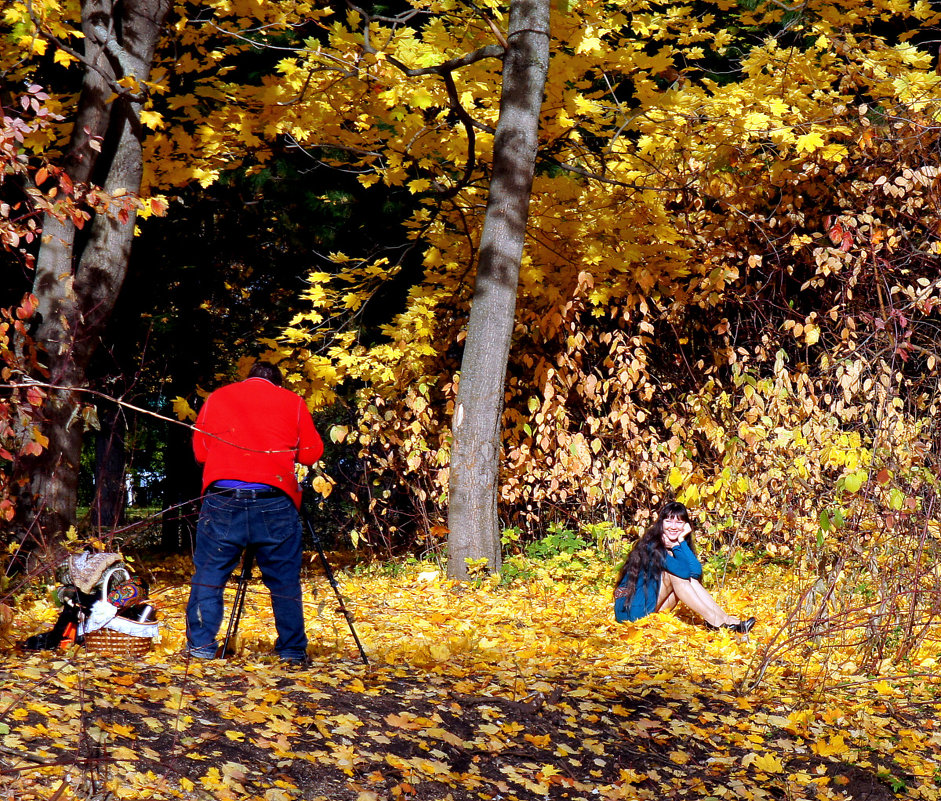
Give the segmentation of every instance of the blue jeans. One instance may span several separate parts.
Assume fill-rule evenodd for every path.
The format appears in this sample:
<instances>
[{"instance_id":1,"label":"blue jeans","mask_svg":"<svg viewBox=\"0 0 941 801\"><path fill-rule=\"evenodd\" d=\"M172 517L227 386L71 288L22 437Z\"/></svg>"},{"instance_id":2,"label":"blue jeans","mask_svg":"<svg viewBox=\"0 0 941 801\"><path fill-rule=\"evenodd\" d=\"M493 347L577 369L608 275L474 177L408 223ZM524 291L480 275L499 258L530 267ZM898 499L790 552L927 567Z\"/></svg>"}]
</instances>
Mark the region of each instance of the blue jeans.
<instances>
[{"instance_id":1,"label":"blue jeans","mask_svg":"<svg viewBox=\"0 0 941 801\"><path fill-rule=\"evenodd\" d=\"M302 555L302 531L298 513L289 497L242 499L210 494L204 499L198 521L194 562L195 567L187 610L187 647L195 656L212 657L218 646L216 639L224 614L223 590L243 551L250 546L255 549L255 559L270 596L278 636L274 648L282 659L301 660L306 656L307 638L305 633L300 578Z\"/></svg>"}]
</instances>

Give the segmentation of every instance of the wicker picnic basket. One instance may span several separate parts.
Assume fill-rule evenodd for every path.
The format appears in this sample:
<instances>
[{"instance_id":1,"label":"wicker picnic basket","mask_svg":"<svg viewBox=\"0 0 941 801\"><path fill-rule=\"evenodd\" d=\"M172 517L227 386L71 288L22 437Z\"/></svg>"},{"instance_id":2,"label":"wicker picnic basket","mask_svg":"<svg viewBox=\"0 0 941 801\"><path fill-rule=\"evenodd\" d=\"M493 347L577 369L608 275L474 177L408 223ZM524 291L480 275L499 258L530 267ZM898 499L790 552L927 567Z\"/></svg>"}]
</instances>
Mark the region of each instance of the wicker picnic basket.
<instances>
[{"instance_id":1,"label":"wicker picnic basket","mask_svg":"<svg viewBox=\"0 0 941 801\"><path fill-rule=\"evenodd\" d=\"M84 638L84 645L87 651L95 654L130 659L140 659L150 650L157 630L156 623L144 623L142 618L137 622L115 617L112 623L85 633ZM118 564L106 571L100 583L101 589L100 603L107 605L108 613L113 614L115 607L123 607L147 594L139 581L132 576L123 564ZM137 633L131 634L117 629L129 627ZM92 608L92 616L99 605L97 602ZM149 611L153 614L153 608L149 606Z\"/></svg>"},{"instance_id":2,"label":"wicker picnic basket","mask_svg":"<svg viewBox=\"0 0 941 801\"><path fill-rule=\"evenodd\" d=\"M84 638L85 648L89 651L101 655L137 659L142 658L152 647L152 638L132 635L106 628L101 628L86 634Z\"/></svg>"}]
</instances>

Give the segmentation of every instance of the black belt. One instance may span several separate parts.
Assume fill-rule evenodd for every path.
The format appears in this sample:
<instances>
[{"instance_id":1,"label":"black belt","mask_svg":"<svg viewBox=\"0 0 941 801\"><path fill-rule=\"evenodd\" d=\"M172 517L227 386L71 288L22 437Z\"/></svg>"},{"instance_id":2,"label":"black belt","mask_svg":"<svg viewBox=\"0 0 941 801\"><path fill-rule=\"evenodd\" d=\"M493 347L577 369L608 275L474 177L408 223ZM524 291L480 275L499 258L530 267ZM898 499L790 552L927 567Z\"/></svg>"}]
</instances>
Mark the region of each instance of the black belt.
<instances>
[{"instance_id":1,"label":"black belt","mask_svg":"<svg viewBox=\"0 0 941 801\"><path fill-rule=\"evenodd\" d=\"M214 484L210 488L212 495L223 495L237 499L263 499L268 498L287 497L283 491L274 488L266 489L249 488L227 487L220 487Z\"/></svg>"}]
</instances>

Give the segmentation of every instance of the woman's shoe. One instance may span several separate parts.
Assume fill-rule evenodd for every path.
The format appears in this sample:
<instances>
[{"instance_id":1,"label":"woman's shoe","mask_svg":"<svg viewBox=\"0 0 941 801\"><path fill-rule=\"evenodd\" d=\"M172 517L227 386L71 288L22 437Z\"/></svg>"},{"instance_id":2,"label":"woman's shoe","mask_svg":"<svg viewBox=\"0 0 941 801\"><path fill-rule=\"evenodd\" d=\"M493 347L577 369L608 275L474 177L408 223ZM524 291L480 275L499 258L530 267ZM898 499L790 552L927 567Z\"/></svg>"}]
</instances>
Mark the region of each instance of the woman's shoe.
<instances>
[{"instance_id":1,"label":"woman's shoe","mask_svg":"<svg viewBox=\"0 0 941 801\"><path fill-rule=\"evenodd\" d=\"M712 630L717 630L721 628L727 628L738 633L747 634L752 629L756 622L756 617L750 617L747 619L735 624L728 623L717 626L705 621L706 628Z\"/></svg>"},{"instance_id":2,"label":"woman's shoe","mask_svg":"<svg viewBox=\"0 0 941 801\"><path fill-rule=\"evenodd\" d=\"M750 617L744 620L743 620L736 624L724 624L724 627L728 628L738 633L747 634L752 629L756 622L756 617Z\"/></svg>"}]
</instances>

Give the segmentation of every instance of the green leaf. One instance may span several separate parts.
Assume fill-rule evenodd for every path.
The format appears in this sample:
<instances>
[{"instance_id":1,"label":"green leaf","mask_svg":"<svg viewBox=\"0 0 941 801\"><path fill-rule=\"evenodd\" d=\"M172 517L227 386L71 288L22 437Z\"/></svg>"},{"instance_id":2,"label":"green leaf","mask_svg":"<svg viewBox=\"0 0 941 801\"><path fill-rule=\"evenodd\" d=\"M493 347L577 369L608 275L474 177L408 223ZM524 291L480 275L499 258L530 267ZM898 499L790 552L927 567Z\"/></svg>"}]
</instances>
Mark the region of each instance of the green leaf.
<instances>
[{"instance_id":1,"label":"green leaf","mask_svg":"<svg viewBox=\"0 0 941 801\"><path fill-rule=\"evenodd\" d=\"M893 488L889 494L889 505L891 509L898 511L902 509L905 501L905 494L897 488Z\"/></svg>"},{"instance_id":2,"label":"green leaf","mask_svg":"<svg viewBox=\"0 0 941 801\"><path fill-rule=\"evenodd\" d=\"M847 491L851 493L855 493L859 491L865 479L865 473L853 473L846 476L844 480L844 486Z\"/></svg>"}]
</instances>

